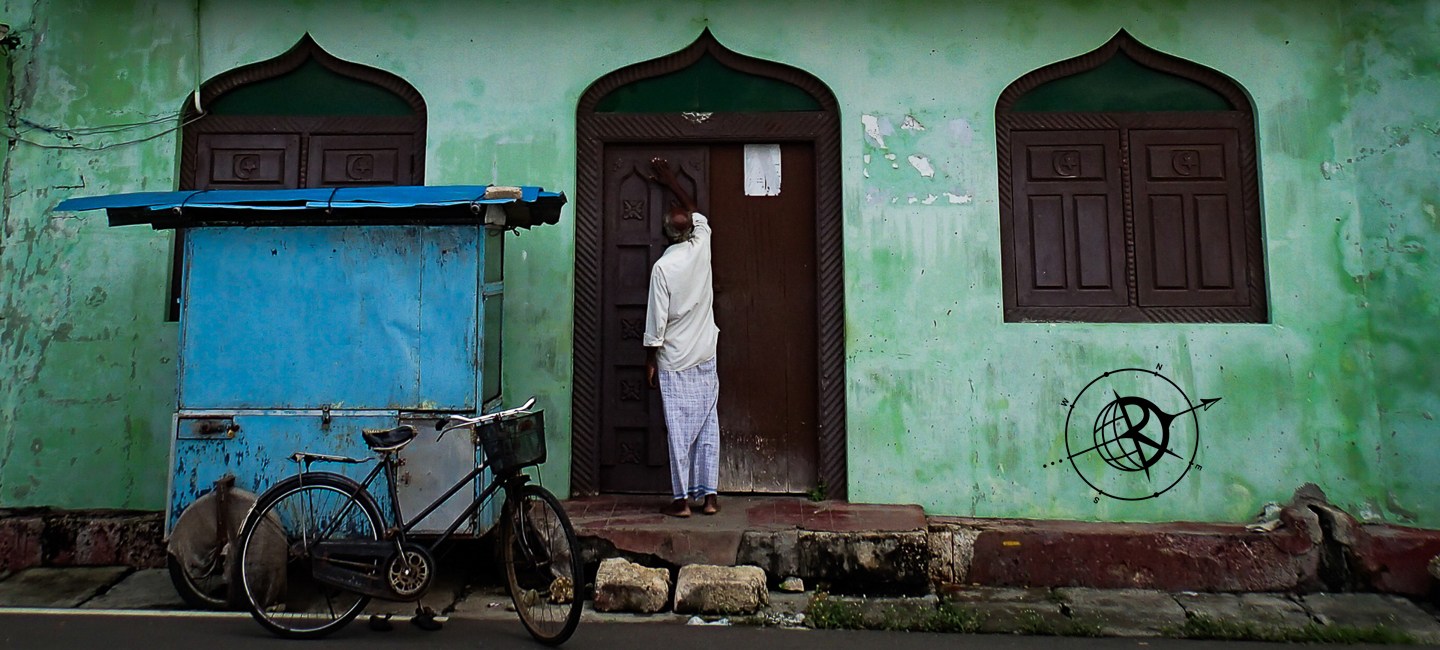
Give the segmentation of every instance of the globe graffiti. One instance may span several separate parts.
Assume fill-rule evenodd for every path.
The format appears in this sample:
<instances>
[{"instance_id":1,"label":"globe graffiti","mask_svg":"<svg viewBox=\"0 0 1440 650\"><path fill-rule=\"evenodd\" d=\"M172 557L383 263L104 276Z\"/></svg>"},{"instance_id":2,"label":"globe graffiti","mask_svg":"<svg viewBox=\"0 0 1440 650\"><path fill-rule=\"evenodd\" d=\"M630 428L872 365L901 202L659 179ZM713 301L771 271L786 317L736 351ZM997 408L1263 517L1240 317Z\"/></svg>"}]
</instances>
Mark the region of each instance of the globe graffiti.
<instances>
[{"instance_id":1,"label":"globe graffiti","mask_svg":"<svg viewBox=\"0 0 1440 650\"><path fill-rule=\"evenodd\" d=\"M1098 495L1123 500L1138 500L1156 497L1172 488L1192 469L1201 469L1194 459L1199 449L1198 412L1209 409L1219 398L1206 399L1194 404L1174 382L1154 371L1130 368L1106 373L1092 381L1071 401L1064 401L1071 408L1066 420L1066 457L1045 466L1069 465ZM1076 414L1094 413L1093 418L1077 419Z\"/></svg>"}]
</instances>

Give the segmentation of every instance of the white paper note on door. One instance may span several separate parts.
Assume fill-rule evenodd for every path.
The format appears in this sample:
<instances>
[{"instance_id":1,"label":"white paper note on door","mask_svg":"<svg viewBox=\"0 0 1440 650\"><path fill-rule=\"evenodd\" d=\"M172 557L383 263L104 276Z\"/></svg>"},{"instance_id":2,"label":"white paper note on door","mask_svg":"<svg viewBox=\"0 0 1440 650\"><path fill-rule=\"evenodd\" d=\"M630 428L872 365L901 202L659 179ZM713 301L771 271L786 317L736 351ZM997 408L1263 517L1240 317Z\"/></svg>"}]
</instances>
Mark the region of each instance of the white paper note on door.
<instances>
[{"instance_id":1,"label":"white paper note on door","mask_svg":"<svg viewBox=\"0 0 1440 650\"><path fill-rule=\"evenodd\" d=\"M780 194L781 186L781 157L779 144L753 145L746 144L744 150L745 196L776 196Z\"/></svg>"}]
</instances>

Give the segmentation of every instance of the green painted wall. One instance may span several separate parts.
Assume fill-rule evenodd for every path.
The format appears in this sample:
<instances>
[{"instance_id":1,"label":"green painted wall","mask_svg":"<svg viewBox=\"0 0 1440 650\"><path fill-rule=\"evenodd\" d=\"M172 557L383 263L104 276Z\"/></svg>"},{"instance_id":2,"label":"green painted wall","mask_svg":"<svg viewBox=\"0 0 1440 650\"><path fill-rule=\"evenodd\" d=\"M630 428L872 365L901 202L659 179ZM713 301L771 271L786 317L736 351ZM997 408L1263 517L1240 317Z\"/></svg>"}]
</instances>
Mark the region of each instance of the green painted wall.
<instances>
[{"instance_id":1,"label":"green painted wall","mask_svg":"<svg viewBox=\"0 0 1440 650\"><path fill-rule=\"evenodd\" d=\"M589 83L615 69L682 49L707 26L730 49L806 69L829 84L841 104L851 499L920 503L933 513L1098 520L1244 520L1304 482L1318 482L1339 504L1369 519L1440 527L1437 427L1440 393L1434 246L1440 245L1435 183L1440 3L1323 1L885 2L353 2L345 12L324 1L197 4L150 1L68 9L7 2L5 14L27 45L9 58L12 111L35 122L76 126L138 121L174 112L200 78L284 52L306 31L338 57L387 69L414 84L429 104L428 183L536 183L574 193L574 106ZM1245 86L1255 103L1272 323L1261 325L1003 324L993 103L1007 84L1035 68L1094 49L1122 28L1153 48L1217 69ZM12 141L5 164L3 348L0 353L0 505L161 508L173 387L174 327L160 322L170 236L138 228L107 229L102 216L48 213L65 196L174 187L177 144L168 134L150 142L97 152L47 150ZM1042 466L1063 455L1064 400L1107 369L1158 366L1193 397L1224 397L1202 418L1201 471L1160 497L1138 502L1098 501L1072 473ZM539 228L511 240L507 265L506 384L511 396L538 394L557 431L544 481L561 492L567 487L572 325L573 212L566 210L564 227Z\"/></svg>"}]
</instances>

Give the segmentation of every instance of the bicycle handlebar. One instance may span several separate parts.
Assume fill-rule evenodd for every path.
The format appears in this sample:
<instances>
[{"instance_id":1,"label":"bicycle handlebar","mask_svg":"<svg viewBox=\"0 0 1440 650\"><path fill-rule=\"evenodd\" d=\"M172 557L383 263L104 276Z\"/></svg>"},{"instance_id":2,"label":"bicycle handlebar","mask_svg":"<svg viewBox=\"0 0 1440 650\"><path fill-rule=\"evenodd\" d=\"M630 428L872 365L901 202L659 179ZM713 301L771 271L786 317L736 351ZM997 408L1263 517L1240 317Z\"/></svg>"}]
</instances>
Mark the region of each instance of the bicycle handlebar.
<instances>
[{"instance_id":1,"label":"bicycle handlebar","mask_svg":"<svg viewBox=\"0 0 1440 650\"><path fill-rule=\"evenodd\" d=\"M457 428L482 426L504 418L526 412L536 403L536 398L532 396L521 406L473 418L452 414L444 416L437 421L436 428L440 433L437 440L446 433Z\"/></svg>"}]
</instances>

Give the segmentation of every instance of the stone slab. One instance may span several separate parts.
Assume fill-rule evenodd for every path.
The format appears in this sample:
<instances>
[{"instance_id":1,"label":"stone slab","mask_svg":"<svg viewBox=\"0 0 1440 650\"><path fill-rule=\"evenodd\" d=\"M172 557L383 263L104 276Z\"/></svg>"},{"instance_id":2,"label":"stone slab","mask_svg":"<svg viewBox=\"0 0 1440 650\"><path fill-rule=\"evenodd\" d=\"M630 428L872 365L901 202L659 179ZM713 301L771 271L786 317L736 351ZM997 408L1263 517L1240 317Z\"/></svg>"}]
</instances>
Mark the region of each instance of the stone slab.
<instances>
[{"instance_id":1,"label":"stone slab","mask_svg":"<svg viewBox=\"0 0 1440 650\"><path fill-rule=\"evenodd\" d=\"M81 607L87 609L151 610L187 609L187 606L177 593L166 569L145 569L134 572L99 595L83 603Z\"/></svg>"},{"instance_id":2,"label":"stone slab","mask_svg":"<svg viewBox=\"0 0 1440 650\"><path fill-rule=\"evenodd\" d=\"M1180 593L1173 596L1189 616L1202 616L1211 620L1230 623L1250 623L1272 628L1300 629L1313 622L1308 612L1299 604L1285 595L1275 594L1226 594L1204 593Z\"/></svg>"},{"instance_id":3,"label":"stone slab","mask_svg":"<svg viewBox=\"0 0 1440 650\"><path fill-rule=\"evenodd\" d=\"M1366 628L1379 626L1406 631L1431 642L1440 641L1440 622L1409 600L1397 596L1367 593L1318 593L1301 596L1300 601L1318 623Z\"/></svg>"},{"instance_id":4,"label":"stone slab","mask_svg":"<svg viewBox=\"0 0 1440 650\"><path fill-rule=\"evenodd\" d=\"M1171 594L1158 591L1134 589L1115 589L1105 590L1082 588L1064 588L1055 590L1071 618L1078 622L1098 624L1102 635L1109 636L1136 637L1159 636L1167 631L1183 627L1186 617L1185 612Z\"/></svg>"},{"instance_id":5,"label":"stone slab","mask_svg":"<svg viewBox=\"0 0 1440 650\"><path fill-rule=\"evenodd\" d=\"M103 590L109 588L130 572L130 567L76 567L64 568L34 567L17 573L0 584L0 607L74 608L87 601Z\"/></svg>"},{"instance_id":6,"label":"stone slab","mask_svg":"<svg viewBox=\"0 0 1440 650\"><path fill-rule=\"evenodd\" d=\"M650 568L618 558L610 558L601 562L597 572L595 583L594 606L597 611L606 612L623 611L643 613L652 613L660 611L669 603L671 584L669 570Z\"/></svg>"},{"instance_id":7,"label":"stone slab","mask_svg":"<svg viewBox=\"0 0 1440 650\"><path fill-rule=\"evenodd\" d=\"M721 614L752 614L769 603L765 572L757 566L744 566L686 565L680 569L675 586L674 612L681 613Z\"/></svg>"}]
</instances>

